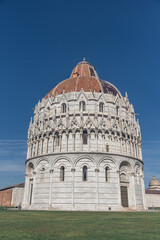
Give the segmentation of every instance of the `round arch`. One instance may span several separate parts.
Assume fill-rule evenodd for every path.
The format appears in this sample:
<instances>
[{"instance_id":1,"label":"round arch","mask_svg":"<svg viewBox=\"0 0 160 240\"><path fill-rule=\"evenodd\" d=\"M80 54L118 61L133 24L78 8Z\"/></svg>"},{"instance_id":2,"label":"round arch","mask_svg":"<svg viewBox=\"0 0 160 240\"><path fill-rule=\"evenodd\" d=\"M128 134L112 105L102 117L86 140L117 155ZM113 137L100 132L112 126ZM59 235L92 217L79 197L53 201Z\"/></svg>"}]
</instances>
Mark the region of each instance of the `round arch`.
<instances>
[{"instance_id":1,"label":"round arch","mask_svg":"<svg viewBox=\"0 0 160 240\"><path fill-rule=\"evenodd\" d=\"M107 156L102 158L101 158L98 163L98 166L97 167L99 168L101 163L105 160L108 160L115 164L115 165L118 170L118 166L117 162L111 157Z\"/></svg>"},{"instance_id":2,"label":"round arch","mask_svg":"<svg viewBox=\"0 0 160 240\"><path fill-rule=\"evenodd\" d=\"M63 160L63 159L68 161L70 163L71 167L72 168L73 168L73 164L71 160L69 160L71 159L65 156L59 156L61 157L57 157L53 162L51 166L51 169L53 169L55 165L59 160ZM62 165L61 163L60 165Z\"/></svg>"},{"instance_id":3,"label":"round arch","mask_svg":"<svg viewBox=\"0 0 160 240\"><path fill-rule=\"evenodd\" d=\"M122 166L128 166L130 171L132 170L132 166L131 165L128 161L124 160L122 160L119 165L119 170L120 170Z\"/></svg>"},{"instance_id":4,"label":"round arch","mask_svg":"<svg viewBox=\"0 0 160 240\"><path fill-rule=\"evenodd\" d=\"M88 159L93 162L95 168L96 168L96 164L93 158L89 156L85 155L78 157L75 162L74 164L74 168L75 168L78 162L79 161L83 159Z\"/></svg>"},{"instance_id":5,"label":"round arch","mask_svg":"<svg viewBox=\"0 0 160 240\"><path fill-rule=\"evenodd\" d=\"M36 168L40 163L42 161L46 161L51 167L50 161L47 159L49 158L43 157L39 159L36 163Z\"/></svg>"}]
</instances>

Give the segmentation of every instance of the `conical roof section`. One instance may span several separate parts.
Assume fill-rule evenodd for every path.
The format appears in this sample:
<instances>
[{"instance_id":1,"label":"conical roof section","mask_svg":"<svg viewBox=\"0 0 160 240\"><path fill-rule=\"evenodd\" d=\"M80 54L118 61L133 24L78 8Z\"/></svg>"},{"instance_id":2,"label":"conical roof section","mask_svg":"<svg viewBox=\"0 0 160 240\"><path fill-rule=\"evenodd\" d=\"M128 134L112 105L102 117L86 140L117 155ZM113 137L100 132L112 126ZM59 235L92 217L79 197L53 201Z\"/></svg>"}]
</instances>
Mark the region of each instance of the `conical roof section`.
<instances>
[{"instance_id":1,"label":"conical roof section","mask_svg":"<svg viewBox=\"0 0 160 240\"><path fill-rule=\"evenodd\" d=\"M70 78L83 77L92 77L97 78L98 81L99 78L95 69L93 65L91 65L87 60L86 62L85 58L83 58L83 61L79 62L74 68L71 74Z\"/></svg>"},{"instance_id":2,"label":"conical roof section","mask_svg":"<svg viewBox=\"0 0 160 240\"><path fill-rule=\"evenodd\" d=\"M115 97L118 93L118 95L121 96L120 92L117 89L117 88L110 83L103 80L100 80L96 71L95 67L83 58L83 61L79 62L74 68L72 71L70 78L65 80L61 82L46 95L45 98L47 98L51 96L52 95L59 95L63 93L64 91L65 93L72 92L79 92L83 89L86 92L102 92L114 95Z\"/></svg>"}]
</instances>

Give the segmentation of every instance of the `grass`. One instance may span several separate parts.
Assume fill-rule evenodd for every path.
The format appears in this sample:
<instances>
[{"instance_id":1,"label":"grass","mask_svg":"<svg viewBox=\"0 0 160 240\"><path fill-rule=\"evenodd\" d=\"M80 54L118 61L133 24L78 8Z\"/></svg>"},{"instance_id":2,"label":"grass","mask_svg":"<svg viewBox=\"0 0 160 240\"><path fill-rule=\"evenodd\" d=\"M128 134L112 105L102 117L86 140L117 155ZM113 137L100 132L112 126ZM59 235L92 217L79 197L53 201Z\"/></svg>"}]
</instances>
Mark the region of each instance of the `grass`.
<instances>
[{"instance_id":1,"label":"grass","mask_svg":"<svg viewBox=\"0 0 160 240\"><path fill-rule=\"evenodd\" d=\"M5 240L67 240L153 240L160 240L160 212L90 212L61 212L39 211L18 211L4 210L0 209L0 239Z\"/></svg>"}]
</instances>

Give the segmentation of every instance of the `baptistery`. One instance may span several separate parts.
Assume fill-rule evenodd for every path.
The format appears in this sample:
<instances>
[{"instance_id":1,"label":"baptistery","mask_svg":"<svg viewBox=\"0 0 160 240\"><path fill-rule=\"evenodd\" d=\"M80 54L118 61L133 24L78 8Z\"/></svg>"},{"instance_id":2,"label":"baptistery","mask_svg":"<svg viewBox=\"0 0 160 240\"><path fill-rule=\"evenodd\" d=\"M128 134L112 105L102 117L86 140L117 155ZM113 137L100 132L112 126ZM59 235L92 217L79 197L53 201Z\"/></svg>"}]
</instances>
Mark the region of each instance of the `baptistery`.
<instances>
[{"instance_id":1,"label":"baptistery","mask_svg":"<svg viewBox=\"0 0 160 240\"><path fill-rule=\"evenodd\" d=\"M56 86L35 106L33 119L31 118L28 131L28 138L27 142L28 148L27 153L23 209L40 209L63 210L94 210L98 211L102 210L106 211L127 210L131 209L138 210L145 209L144 183L142 153L141 144L141 135L139 123L135 116L133 105L129 101L127 94L123 97L117 88L112 84L99 78L95 69L90 63L83 59L83 61L77 64L74 68L69 78L61 82Z\"/></svg>"}]
</instances>

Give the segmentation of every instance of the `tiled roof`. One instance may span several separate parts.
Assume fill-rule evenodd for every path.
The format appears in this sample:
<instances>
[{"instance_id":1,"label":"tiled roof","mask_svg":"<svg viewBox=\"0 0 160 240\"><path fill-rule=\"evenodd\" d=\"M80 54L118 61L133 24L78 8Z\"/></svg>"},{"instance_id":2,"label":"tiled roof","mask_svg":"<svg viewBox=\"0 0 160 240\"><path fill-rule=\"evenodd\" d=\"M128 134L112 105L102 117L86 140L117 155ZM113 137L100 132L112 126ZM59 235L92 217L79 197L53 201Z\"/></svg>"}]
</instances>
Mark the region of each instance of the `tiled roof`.
<instances>
[{"instance_id":1,"label":"tiled roof","mask_svg":"<svg viewBox=\"0 0 160 240\"><path fill-rule=\"evenodd\" d=\"M145 192L147 194L160 194L160 190L156 190L146 189Z\"/></svg>"},{"instance_id":2,"label":"tiled roof","mask_svg":"<svg viewBox=\"0 0 160 240\"><path fill-rule=\"evenodd\" d=\"M89 63L85 61L81 61L83 62L78 63L72 72L70 78L65 80L61 82L48 93L45 97L47 99L49 96L54 95L59 95L63 93L63 91L66 93L74 91L79 92L80 92L82 88L85 92L102 92L114 95L115 97L118 93L118 95L121 96L118 90L110 83L103 80L100 80L94 67Z\"/></svg>"},{"instance_id":3,"label":"tiled roof","mask_svg":"<svg viewBox=\"0 0 160 240\"><path fill-rule=\"evenodd\" d=\"M21 183L13 185L3 188L4 189L0 189L0 191L7 190L8 189L17 188L15 187L20 188L24 188L25 184L24 183Z\"/></svg>"}]
</instances>

